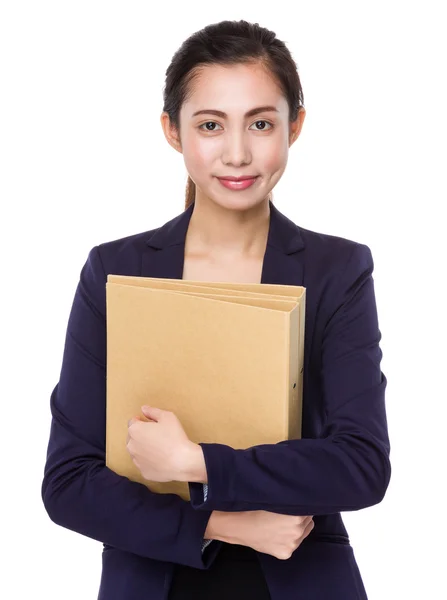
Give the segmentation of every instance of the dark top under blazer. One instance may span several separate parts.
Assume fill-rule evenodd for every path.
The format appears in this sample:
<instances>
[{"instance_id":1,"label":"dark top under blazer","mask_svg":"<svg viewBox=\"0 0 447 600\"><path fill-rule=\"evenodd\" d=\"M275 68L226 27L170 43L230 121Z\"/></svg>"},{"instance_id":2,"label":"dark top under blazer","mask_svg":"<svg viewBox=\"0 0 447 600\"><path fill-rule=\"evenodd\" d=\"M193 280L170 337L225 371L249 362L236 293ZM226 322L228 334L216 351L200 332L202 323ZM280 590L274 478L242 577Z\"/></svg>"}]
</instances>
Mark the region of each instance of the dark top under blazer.
<instances>
[{"instance_id":1,"label":"dark top under blazer","mask_svg":"<svg viewBox=\"0 0 447 600\"><path fill-rule=\"evenodd\" d=\"M106 284L107 273L180 279L183 273L185 238L195 204L159 228L93 247L82 270L69 317L60 378L51 395L52 422L42 489L43 502L51 519L57 524L103 542L103 567L99 596L100 600L166 600L175 563L208 570L223 543L214 541L202 555L202 542L211 511L264 510L287 514L314 516L315 529L287 561L262 553L258 554L273 600L297 600L299 592L307 600L355 600L367 598L340 511L354 511L377 504L383 499L391 476L390 450L385 407L386 376L381 372L381 349L373 279L373 258L367 245L338 237L310 231L296 225L270 202L270 222L261 283L306 286L305 352L302 439L239 449L212 443L202 443L210 485L205 503L201 483L190 483L191 502L176 495L152 493L146 486L118 475L105 467L106 383Z\"/></svg>"}]
</instances>

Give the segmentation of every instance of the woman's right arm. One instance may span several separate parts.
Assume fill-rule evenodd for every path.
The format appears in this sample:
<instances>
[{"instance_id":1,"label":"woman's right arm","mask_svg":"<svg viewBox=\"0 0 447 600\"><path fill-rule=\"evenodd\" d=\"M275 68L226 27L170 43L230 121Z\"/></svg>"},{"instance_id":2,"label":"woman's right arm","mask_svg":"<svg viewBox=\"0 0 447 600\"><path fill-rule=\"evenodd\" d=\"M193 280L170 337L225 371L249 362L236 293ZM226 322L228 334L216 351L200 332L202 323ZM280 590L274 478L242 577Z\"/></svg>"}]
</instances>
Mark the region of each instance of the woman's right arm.
<instances>
[{"instance_id":1,"label":"woman's right arm","mask_svg":"<svg viewBox=\"0 0 447 600\"><path fill-rule=\"evenodd\" d=\"M145 557L163 561L169 561L201 569L208 569L222 544L212 543L202 558L202 545L205 531L212 511L196 511L189 502L174 494L160 494L152 492L144 485L130 480L115 473L105 466L106 402L106 320L105 289L106 277L98 247L94 247L90 252L80 276L68 322L60 378L51 395L51 407L52 421L42 487L42 499L50 518L59 525L120 549Z\"/></svg>"}]
</instances>

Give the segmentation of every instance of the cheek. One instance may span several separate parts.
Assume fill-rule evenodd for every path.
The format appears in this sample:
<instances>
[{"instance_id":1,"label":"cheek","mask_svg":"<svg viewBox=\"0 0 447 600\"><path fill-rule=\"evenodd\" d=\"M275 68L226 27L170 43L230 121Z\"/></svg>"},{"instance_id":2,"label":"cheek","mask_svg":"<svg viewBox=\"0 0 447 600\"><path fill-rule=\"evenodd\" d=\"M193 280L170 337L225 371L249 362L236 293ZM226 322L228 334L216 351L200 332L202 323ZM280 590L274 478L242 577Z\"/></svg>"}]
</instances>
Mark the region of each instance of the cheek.
<instances>
[{"instance_id":1,"label":"cheek","mask_svg":"<svg viewBox=\"0 0 447 600\"><path fill-rule=\"evenodd\" d=\"M213 144L213 140L202 138L198 136L193 138L188 139L186 144L184 144L183 150L185 165L188 171L192 173L199 170L214 164L216 155L218 152L218 145L217 141Z\"/></svg>"},{"instance_id":2,"label":"cheek","mask_svg":"<svg viewBox=\"0 0 447 600\"><path fill-rule=\"evenodd\" d=\"M285 168L288 157L288 147L286 142L281 138L276 140L272 140L272 144L266 145L265 148L260 151L258 155L259 163L263 170L268 173L273 173Z\"/></svg>"}]
</instances>

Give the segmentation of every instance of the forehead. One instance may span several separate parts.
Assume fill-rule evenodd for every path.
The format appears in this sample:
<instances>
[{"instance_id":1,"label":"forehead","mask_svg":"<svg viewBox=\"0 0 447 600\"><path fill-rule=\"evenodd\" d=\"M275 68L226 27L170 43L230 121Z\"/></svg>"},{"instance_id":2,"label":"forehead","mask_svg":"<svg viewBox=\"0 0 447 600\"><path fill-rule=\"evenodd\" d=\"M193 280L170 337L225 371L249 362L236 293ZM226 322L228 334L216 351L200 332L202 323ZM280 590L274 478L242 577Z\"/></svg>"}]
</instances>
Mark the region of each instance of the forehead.
<instances>
[{"instance_id":1,"label":"forehead","mask_svg":"<svg viewBox=\"0 0 447 600\"><path fill-rule=\"evenodd\" d=\"M202 109L215 109L230 113L243 113L256 106L265 105L272 105L282 112L288 110L287 102L280 88L273 75L264 67L258 64L254 65L239 64L230 66L216 65L205 65L198 70L190 85L188 97L182 107L183 112L191 115L194 111Z\"/></svg>"}]
</instances>

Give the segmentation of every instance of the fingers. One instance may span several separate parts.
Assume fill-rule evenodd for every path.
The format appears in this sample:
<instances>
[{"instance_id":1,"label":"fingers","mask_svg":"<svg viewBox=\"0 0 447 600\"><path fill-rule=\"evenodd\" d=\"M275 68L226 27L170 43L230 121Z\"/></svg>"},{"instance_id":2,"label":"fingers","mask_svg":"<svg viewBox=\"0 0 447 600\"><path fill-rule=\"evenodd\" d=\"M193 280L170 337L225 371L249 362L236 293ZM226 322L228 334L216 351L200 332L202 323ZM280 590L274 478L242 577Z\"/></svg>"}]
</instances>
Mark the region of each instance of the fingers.
<instances>
[{"instance_id":1,"label":"fingers","mask_svg":"<svg viewBox=\"0 0 447 600\"><path fill-rule=\"evenodd\" d=\"M134 424L142 420L139 416L137 416L128 420L128 429ZM128 431L126 439L126 445L129 443L130 439L129 431Z\"/></svg>"},{"instance_id":2,"label":"fingers","mask_svg":"<svg viewBox=\"0 0 447 600\"><path fill-rule=\"evenodd\" d=\"M304 530L303 535L303 539L308 536L314 527L314 525L315 525L313 520L310 520L307 524ZM312 519L312 517L309 518Z\"/></svg>"},{"instance_id":3,"label":"fingers","mask_svg":"<svg viewBox=\"0 0 447 600\"><path fill-rule=\"evenodd\" d=\"M304 525L308 523L313 517L311 516L300 516L296 518L299 525Z\"/></svg>"}]
</instances>

